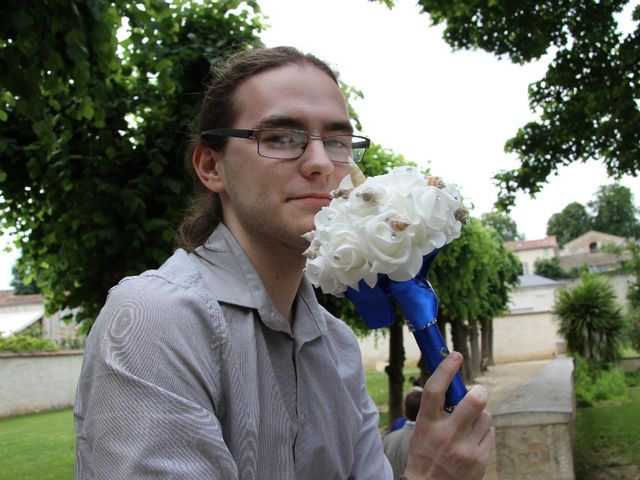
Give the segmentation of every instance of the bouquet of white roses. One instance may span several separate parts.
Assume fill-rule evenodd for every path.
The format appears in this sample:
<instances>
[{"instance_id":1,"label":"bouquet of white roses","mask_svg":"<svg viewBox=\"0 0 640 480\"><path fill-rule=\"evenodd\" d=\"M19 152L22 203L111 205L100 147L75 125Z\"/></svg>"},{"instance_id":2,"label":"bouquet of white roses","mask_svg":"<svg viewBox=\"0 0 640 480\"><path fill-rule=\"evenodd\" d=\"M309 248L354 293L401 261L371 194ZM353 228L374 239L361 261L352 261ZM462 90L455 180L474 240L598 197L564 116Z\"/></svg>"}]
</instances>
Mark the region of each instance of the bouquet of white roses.
<instances>
[{"instance_id":1,"label":"bouquet of white roses","mask_svg":"<svg viewBox=\"0 0 640 480\"><path fill-rule=\"evenodd\" d=\"M458 190L438 177L425 177L414 167L397 167L387 174L366 179L354 163L351 174L343 179L330 204L315 215L315 230L304 235L311 245L305 252L307 259L305 271L307 278L326 293L347 297L354 305L358 313L371 328L390 326L395 321L388 297L394 298L400 306L413 333L427 365L433 371L449 352L437 324L438 299L427 279L428 271L434 257L444 245L459 237L467 216L462 204ZM458 373L448 388L443 407L450 412L466 394L466 388Z\"/></svg>"},{"instance_id":2,"label":"bouquet of white roses","mask_svg":"<svg viewBox=\"0 0 640 480\"><path fill-rule=\"evenodd\" d=\"M459 237L462 223L467 219L458 190L438 177L424 177L416 167L404 166L395 168L387 174L368 178L358 185L353 175L345 177L337 190L333 192L334 197L329 206L323 208L315 217L315 230L304 235L311 244L305 253L307 259L305 272L308 279L325 293L341 296L350 287L357 290L359 281L363 280L371 287L375 286L379 274L387 275L391 280L404 281L414 278L421 268L424 256Z\"/></svg>"}]
</instances>

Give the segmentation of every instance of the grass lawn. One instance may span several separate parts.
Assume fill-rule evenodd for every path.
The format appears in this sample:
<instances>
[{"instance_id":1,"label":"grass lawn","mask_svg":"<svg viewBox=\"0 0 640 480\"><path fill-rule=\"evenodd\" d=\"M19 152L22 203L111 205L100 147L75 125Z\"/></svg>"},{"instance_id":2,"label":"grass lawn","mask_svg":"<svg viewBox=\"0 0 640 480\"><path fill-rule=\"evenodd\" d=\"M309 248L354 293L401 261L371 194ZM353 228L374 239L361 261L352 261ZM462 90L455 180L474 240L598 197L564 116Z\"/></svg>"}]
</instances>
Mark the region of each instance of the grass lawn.
<instances>
[{"instance_id":1,"label":"grass lawn","mask_svg":"<svg viewBox=\"0 0 640 480\"><path fill-rule=\"evenodd\" d=\"M578 408L576 418L576 474L578 479L588 479L593 472L608 467L614 467L624 465L640 465L640 372L625 376L630 387L631 401L623 404L594 407Z\"/></svg>"},{"instance_id":2,"label":"grass lawn","mask_svg":"<svg viewBox=\"0 0 640 480\"><path fill-rule=\"evenodd\" d=\"M59 480L72 479L74 472L74 435L72 409L58 410L0 420L0 480L28 479L49 480ZM640 465L640 371L626 377L630 386L632 401L623 404L578 409L576 420L576 462L578 479L589 479L591 472L621 465ZM380 427L388 426L387 379L386 373L368 372L366 376L367 388L381 412ZM418 369L408 369L404 372L406 378L419 375ZM408 381L405 385L405 392L412 386Z\"/></svg>"},{"instance_id":3,"label":"grass lawn","mask_svg":"<svg viewBox=\"0 0 640 480\"><path fill-rule=\"evenodd\" d=\"M366 381L367 389L374 402L378 407L380 414L379 428L387 428L389 424L388 403L388 375L384 372L380 372L370 371L366 373ZM405 379L404 392L406 393L413 386L408 380L410 376L418 377L420 373L418 368L403 369Z\"/></svg>"},{"instance_id":4,"label":"grass lawn","mask_svg":"<svg viewBox=\"0 0 640 480\"><path fill-rule=\"evenodd\" d=\"M74 479L75 439L72 408L62 410L32 414L4 419L0 420L0 480L32 479L45 480L59 480ZM381 411L380 427L388 427L388 400L387 396L388 386L386 373L368 372L366 378L368 390ZM419 376L419 369L405 369L405 377ZM407 381L405 391L412 385Z\"/></svg>"},{"instance_id":5,"label":"grass lawn","mask_svg":"<svg viewBox=\"0 0 640 480\"><path fill-rule=\"evenodd\" d=\"M28 415L0 420L0 480L26 479L51 480L73 479L74 474L75 448L75 438L73 422L73 414L71 409L61 410Z\"/></svg>"}]
</instances>

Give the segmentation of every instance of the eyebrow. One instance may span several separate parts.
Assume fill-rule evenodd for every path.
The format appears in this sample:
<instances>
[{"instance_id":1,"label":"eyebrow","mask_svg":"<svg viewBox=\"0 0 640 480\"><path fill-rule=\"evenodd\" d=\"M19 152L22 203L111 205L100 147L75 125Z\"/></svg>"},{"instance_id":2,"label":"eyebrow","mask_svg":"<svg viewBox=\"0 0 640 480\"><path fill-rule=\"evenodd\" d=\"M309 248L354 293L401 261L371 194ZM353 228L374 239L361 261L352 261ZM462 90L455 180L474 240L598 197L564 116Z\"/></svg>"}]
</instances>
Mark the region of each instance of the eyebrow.
<instances>
[{"instance_id":1,"label":"eyebrow","mask_svg":"<svg viewBox=\"0 0 640 480\"><path fill-rule=\"evenodd\" d=\"M285 116L270 116L259 121L256 125L255 129L268 128L290 128L302 130L307 130L307 124L301 119L297 117ZM349 121L335 121L324 124L324 132L346 132L353 133L353 127Z\"/></svg>"}]
</instances>

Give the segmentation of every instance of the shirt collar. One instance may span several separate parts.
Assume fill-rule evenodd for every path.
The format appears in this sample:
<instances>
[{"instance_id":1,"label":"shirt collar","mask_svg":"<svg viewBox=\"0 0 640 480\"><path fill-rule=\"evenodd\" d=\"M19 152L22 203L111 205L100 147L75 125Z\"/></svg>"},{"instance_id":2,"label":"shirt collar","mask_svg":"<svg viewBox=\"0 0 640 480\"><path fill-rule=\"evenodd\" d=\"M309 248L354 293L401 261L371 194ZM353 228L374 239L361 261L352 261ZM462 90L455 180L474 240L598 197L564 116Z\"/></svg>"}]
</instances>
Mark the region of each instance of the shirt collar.
<instances>
[{"instance_id":1,"label":"shirt collar","mask_svg":"<svg viewBox=\"0 0 640 480\"><path fill-rule=\"evenodd\" d=\"M262 321L266 326L274 330L292 334L289 322L275 308L257 271L231 232L224 224L220 224L210 236L203 246L197 248L192 255L196 257L203 280L219 302L240 306L257 310ZM296 299L296 306L294 328L295 338L309 340L326 333L326 320L310 283L303 277ZM303 321L307 318L311 321Z\"/></svg>"}]
</instances>

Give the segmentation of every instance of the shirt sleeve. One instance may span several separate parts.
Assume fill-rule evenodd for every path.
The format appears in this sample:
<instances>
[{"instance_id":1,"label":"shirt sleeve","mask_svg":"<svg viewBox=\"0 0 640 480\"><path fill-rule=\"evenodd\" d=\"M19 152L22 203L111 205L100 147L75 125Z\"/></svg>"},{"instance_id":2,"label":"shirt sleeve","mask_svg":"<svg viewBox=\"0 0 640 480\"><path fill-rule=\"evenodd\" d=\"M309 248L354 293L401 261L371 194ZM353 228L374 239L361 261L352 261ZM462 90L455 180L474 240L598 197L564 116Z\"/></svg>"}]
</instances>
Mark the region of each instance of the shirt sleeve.
<instances>
[{"instance_id":1,"label":"shirt sleeve","mask_svg":"<svg viewBox=\"0 0 640 480\"><path fill-rule=\"evenodd\" d=\"M383 452L381 436L378 429L379 417L377 408L368 393L363 375L361 388L362 418L362 426L360 436L355 447L355 456L353 470L349 478L356 480L373 479L371 478L392 480L394 478L391 466Z\"/></svg>"},{"instance_id":2,"label":"shirt sleeve","mask_svg":"<svg viewBox=\"0 0 640 480\"><path fill-rule=\"evenodd\" d=\"M214 406L219 393L216 388L216 337L216 314L221 318L221 313L198 299L196 294L158 278L137 277L123 282L112 291L89 336L79 383L74 411L76 428L76 479L186 478L238 479L237 467L225 443Z\"/></svg>"}]
</instances>

